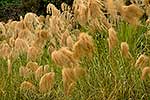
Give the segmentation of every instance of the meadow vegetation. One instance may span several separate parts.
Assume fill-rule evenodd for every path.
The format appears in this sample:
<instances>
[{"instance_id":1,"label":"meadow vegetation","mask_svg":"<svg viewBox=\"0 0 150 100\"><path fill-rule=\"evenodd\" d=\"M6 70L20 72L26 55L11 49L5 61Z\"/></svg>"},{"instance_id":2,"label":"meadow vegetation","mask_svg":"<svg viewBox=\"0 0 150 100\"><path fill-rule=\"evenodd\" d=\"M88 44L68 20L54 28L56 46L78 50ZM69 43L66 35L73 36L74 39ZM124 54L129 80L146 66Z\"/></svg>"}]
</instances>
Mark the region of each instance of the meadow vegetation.
<instances>
[{"instance_id":1,"label":"meadow vegetation","mask_svg":"<svg viewBox=\"0 0 150 100\"><path fill-rule=\"evenodd\" d=\"M0 99L5 100L79 100L150 100L150 76L150 21L149 17L150 5L150 0L131 0L131 5L126 5L123 0L74 0L72 7L64 3L61 4L61 10L57 9L57 7L51 3L48 4L46 8L47 16L40 15L30 12L26 13L24 17L21 15L19 21L9 20L6 22L0 22ZM148 18L143 18L144 13Z\"/></svg>"}]
</instances>

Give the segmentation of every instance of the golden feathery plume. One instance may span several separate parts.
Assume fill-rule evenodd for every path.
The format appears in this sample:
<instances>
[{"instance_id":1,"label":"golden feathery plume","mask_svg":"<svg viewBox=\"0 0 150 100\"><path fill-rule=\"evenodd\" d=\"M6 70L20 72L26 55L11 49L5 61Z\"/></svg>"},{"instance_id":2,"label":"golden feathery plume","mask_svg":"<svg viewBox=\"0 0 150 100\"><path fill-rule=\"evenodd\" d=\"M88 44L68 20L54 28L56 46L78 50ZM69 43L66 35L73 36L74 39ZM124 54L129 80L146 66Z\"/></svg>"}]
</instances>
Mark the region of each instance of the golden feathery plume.
<instances>
[{"instance_id":1,"label":"golden feathery plume","mask_svg":"<svg viewBox=\"0 0 150 100\"><path fill-rule=\"evenodd\" d=\"M26 27L23 20L22 20L18 22L17 22L15 27L16 33L18 33L22 31L22 30L26 28Z\"/></svg>"},{"instance_id":2,"label":"golden feathery plume","mask_svg":"<svg viewBox=\"0 0 150 100\"><path fill-rule=\"evenodd\" d=\"M128 58L132 57L129 51L129 47L127 43L126 42L122 42L121 45L121 52L122 56L126 57L124 58Z\"/></svg>"},{"instance_id":3,"label":"golden feathery plume","mask_svg":"<svg viewBox=\"0 0 150 100\"><path fill-rule=\"evenodd\" d=\"M67 95L67 96L71 93L76 82L75 79L76 81L75 75L74 77L74 72L73 68L63 68L62 71L62 76L64 88L65 95Z\"/></svg>"},{"instance_id":4,"label":"golden feathery plume","mask_svg":"<svg viewBox=\"0 0 150 100\"><path fill-rule=\"evenodd\" d=\"M22 53L20 54L25 53L26 53L29 47L29 46L25 40L18 38L15 40L15 48L16 52L18 52L18 54Z\"/></svg>"},{"instance_id":5,"label":"golden feathery plume","mask_svg":"<svg viewBox=\"0 0 150 100\"><path fill-rule=\"evenodd\" d=\"M150 0L143 0L143 4L146 6L150 5Z\"/></svg>"},{"instance_id":6,"label":"golden feathery plume","mask_svg":"<svg viewBox=\"0 0 150 100\"><path fill-rule=\"evenodd\" d=\"M112 27L108 29L109 36L108 40L109 48L110 55L111 53L113 48L115 48L117 44L118 38L117 39L117 34L113 27Z\"/></svg>"},{"instance_id":7,"label":"golden feathery plume","mask_svg":"<svg viewBox=\"0 0 150 100\"><path fill-rule=\"evenodd\" d=\"M40 57L42 54L42 50L41 49L34 46L30 46L32 47L29 47L27 53L27 57L29 61L36 61L39 57L40 59Z\"/></svg>"},{"instance_id":8,"label":"golden feathery plume","mask_svg":"<svg viewBox=\"0 0 150 100\"><path fill-rule=\"evenodd\" d=\"M144 67L142 71L142 75L141 78L143 81L145 79L147 74L150 74L150 67Z\"/></svg>"},{"instance_id":9,"label":"golden feathery plume","mask_svg":"<svg viewBox=\"0 0 150 100\"><path fill-rule=\"evenodd\" d=\"M114 0L106 0L106 5L108 13L110 14L113 19L113 20L117 17L117 13L116 6L114 2Z\"/></svg>"},{"instance_id":10,"label":"golden feathery plume","mask_svg":"<svg viewBox=\"0 0 150 100\"><path fill-rule=\"evenodd\" d=\"M4 43L0 44L1 45L0 48L1 46L0 51L0 56L4 58L2 59L6 59L9 58L10 54L12 50L10 46L9 47L8 43L2 42Z\"/></svg>"},{"instance_id":11,"label":"golden feathery plume","mask_svg":"<svg viewBox=\"0 0 150 100\"><path fill-rule=\"evenodd\" d=\"M67 30L62 34L61 39L60 43L61 45L62 46L66 46L66 41L68 36L70 36L69 33L69 31Z\"/></svg>"},{"instance_id":12,"label":"golden feathery plume","mask_svg":"<svg viewBox=\"0 0 150 100\"><path fill-rule=\"evenodd\" d=\"M69 47L69 49L72 49L74 42L71 36L68 36L66 42L67 43L67 47Z\"/></svg>"},{"instance_id":13,"label":"golden feathery plume","mask_svg":"<svg viewBox=\"0 0 150 100\"><path fill-rule=\"evenodd\" d=\"M44 70L43 66L40 66L35 72L35 79L38 80L43 76L43 70Z\"/></svg>"},{"instance_id":14,"label":"golden feathery plume","mask_svg":"<svg viewBox=\"0 0 150 100\"><path fill-rule=\"evenodd\" d=\"M39 24L38 17L35 13L27 13L24 18L24 20L23 20L25 25L30 31L34 33L36 28L38 25Z\"/></svg>"},{"instance_id":15,"label":"golden feathery plume","mask_svg":"<svg viewBox=\"0 0 150 100\"><path fill-rule=\"evenodd\" d=\"M70 12L71 9L70 6L69 7L66 3L62 3L61 6L61 8L63 12L68 11Z\"/></svg>"},{"instance_id":16,"label":"golden feathery plume","mask_svg":"<svg viewBox=\"0 0 150 100\"><path fill-rule=\"evenodd\" d=\"M59 16L60 15L60 11L55 7L56 6L50 3L47 5L47 13L52 14L52 16Z\"/></svg>"},{"instance_id":17,"label":"golden feathery plume","mask_svg":"<svg viewBox=\"0 0 150 100\"><path fill-rule=\"evenodd\" d=\"M134 4L132 4L128 6L122 6L120 10L122 10L120 12L121 14L127 22L131 24L132 25L136 25L134 26L139 25L139 22L140 16L141 18L144 13L143 10Z\"/></svg>"},{"instance_id":18,"label":"golden feathery plume","mask_svg":"<svg viewBox=\"0 0 150 100\"><path fill-rule=\"evenodd\" d=\"M29 68L22 66L19 68L19 73L21 77L28 78L31 74L31 70Z\"/></svg>"},{"instance_id":19,"label":"golden feathery plume","mask_svg":"<svg viewBox=\"0 0 150 100\"><path fill-rule=\"evenodd\" d=\"M49 34L48 31L43 30L39 30L37 34L38 34L38 38L46 40L47 39Z\"/></svg>"},{"instance_id":20,"label":"golden feathery plume","mask_svg":"<svg viewBox=\"0 0 150 100\"><path fill-rule=\"evenodd\" d=\"M40 80L41 77L45 74L49 72L49 65L45 65L44 67L42 66L38 67L38 68L35 72L35 78L36 80Z\"/></svg>"},{"instance_id":21,"label":"golden feathery plume","mask_svg":"<svg viewBox=\"0 0 150 100\"><path fill-rule=\"evenodd\" d=\"M26 66L27 68L31 69L31 71L35 72L39 67L40 66L36 63L38 62L33 62L29 61Z\"/></svg>"},{"instance_id":22,"label":"golden feathery plume","mask_svg":"<svg viewBox=\"0 0 150 100\"><path fill-rule=\"evenodd\" d=\"M75 10L74 8L75 17L78 22L83 26L84 25L88 22L88 9L86 5L85 6L83 2L82 2L77 6L79 7Z\"/></svg>"},{"instance_id":23,"label":"golden feathery plume","mask_svg":"<svg viewBox=\"0 0 150 100\"><path fill-rule=\"evenodd\" d=\"M107 30L110 28L111 28L111 24L110 24L105 16L101 18L102 23L103 23Z\"/></svg>"},{"instance_id":24,"label":"golden feathery plume","mask_svg":"<svg viewBox=\"0 0 150 100\"><path fill-rule=\"evenodd\" d=\"M98 18L93 18L95 19L90 19L92 20L88 21L89 25L91 31L94 32L98 31L101 32L103 27L102 26Z\"/></svg>"},{"instance_id":25,"label":"golden feathery plume","mask_svg":"<svg viewBox=\"0 0 150 100\"><path fill-rule=\"evenodd\" d=\"M43 75L39 83L39 91L43 93L48 92L50 89L51 91L51 89L53 86L55 77L55 73L53 72L49 72L51 73L45 73L47 74Z\"/></svg>"},{"instance_id":26,"label":"golden feathery plume","mask_svg":"<svg viewBox=\"0 0 150 100\"><path fill-rule=\"evenodd\" d=\"M91 17L92 19L95 18L99 18L103 16L104 16L102 10L101 11L102 7L103 4L101 0L88 0L88 16L89 20Z\"/></svg>"},{"instance_id":27,"label":"golden feathery plume","mask_svg":"<svg viewBox=\"0 0 150 100\"><path fill-rule=\"evenodd\" d=\"M34 39L35 38L34 33L33 35L29 29L24 29L17 34L18 36L18 38L25 40L30 46L31 44L31 43Z\"/></svg>"},{"instance_id":28,"label":"golden feathery plume","mask_svg":"<svg viewBox=\"0 0 150 100\"><path fill-rule=\"evenodd\" d=\"M149 59L146 55L142 54L143 55L140 55L135 64L135 67L141 68L145 67L148 60Z\"/></svg>"},{"instance_id":29,"label":"golden feathery plume","mask_svg":"<svg viewBox=\"0 0 150 100\"><path fill-rule=\"evenodd\" d=\"M20 86L20 90L27 91L35 91L36 89L36 87L31 83L27 81L23 81L25 82L22 82Z\"/></svg>"},{"instance_id":30,"label":"golden feathery plume","mask_svg":"<svg viewBox=\"0 0 150 100\"><path fill-rule=\"evenodd\" d=\"M52 52L51 56L53 61L54 61L54 63L62 67L72 67L76 65L77 63L73 56L73 53L66 48L64 47L63 46L60 50L56 51L56 50Z\"/></svg>"},{"instance_id":31,"label":"golden feathery plume","mask_svg":"<svg viewBox=\"0 0 150 100\"><path fill-rule=\"evenodd\" d=\"M6 28L4 23L0 22L0 38L2 41L5 37L6 39Z\"/></svg>"},{"instance_id":32,"label":"golden feathery plume","mask_svg":"<svg viewBox=\"0 0 150 100\"><path fill-rule=\"evenodd\" d=\"M80 33L79 39L73 46L73 54L74 58L78 59L82 56L87 56L91 57L93 52L94 52L94 46L93 42L92 37L85 33Z\"/></svg>"}]
</instances>

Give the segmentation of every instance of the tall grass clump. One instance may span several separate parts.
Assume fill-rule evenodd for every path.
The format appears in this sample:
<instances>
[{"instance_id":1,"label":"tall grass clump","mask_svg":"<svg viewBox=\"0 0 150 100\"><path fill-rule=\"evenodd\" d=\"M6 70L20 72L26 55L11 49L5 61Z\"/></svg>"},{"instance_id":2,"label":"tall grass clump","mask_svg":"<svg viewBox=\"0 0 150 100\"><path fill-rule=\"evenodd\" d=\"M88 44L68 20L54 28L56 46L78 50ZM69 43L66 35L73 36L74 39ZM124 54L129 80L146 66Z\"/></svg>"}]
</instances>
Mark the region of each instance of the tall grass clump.
<instances>
[{"instance_id":1,"label":"tall grass clump","mask_svg":"<svg viewBox=\"0 0 150 100\"><path fill-rule=\"evenodd\" d=\"M55 100L55 99L62 100L122 100L126 99L141 100L149 100L150 96L149 88L150 88L149 82L150 62L149 55L150 57L150 42L149 35L150 27L147 19L142 18L143 14L147 11L143 6L148 7L145 0L142 4L137 0L133 0L131 5L126 5L123 0L74 0L73 6L71 7L64 3L61 6L61 10L57 9L52 3L48 4L47 9L47 16L39 16L34 13L27 13L24 17L20 16L20 21L14 21L10 20L6 23L2 22L0 24L0 37L4 37L0 41L0 97L2 100L9 99L46 100L44 99Z\"/></svg>"}]
</instances>

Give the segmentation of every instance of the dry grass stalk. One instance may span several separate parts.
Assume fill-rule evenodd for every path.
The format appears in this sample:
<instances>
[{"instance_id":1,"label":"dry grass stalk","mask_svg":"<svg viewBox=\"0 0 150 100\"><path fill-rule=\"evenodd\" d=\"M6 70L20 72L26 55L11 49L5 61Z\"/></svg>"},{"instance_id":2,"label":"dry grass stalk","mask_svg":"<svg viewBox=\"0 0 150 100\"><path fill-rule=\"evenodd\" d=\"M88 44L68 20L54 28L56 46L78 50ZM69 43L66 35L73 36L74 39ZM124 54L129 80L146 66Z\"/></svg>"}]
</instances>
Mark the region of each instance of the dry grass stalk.
<instances>
[{"instance_id":1,"label":"dry grass stalk","mask_svg":"<svg viewBox=\"0 0 150 100\"><path fill-rule=\"evenodd\" d=\"M146 55L142 54L143 55L140 55L135 64L135 67L143 69L141 68L145 67L148 60L149 59Z\"/></svg>"},{"instance_id":2,"label":"dry grass stalk","mask_svg":"<svg viewBox=\"0 0 150 100\"><path fill-rule=\"evenodd\" d=\"M36 87L31 83L27 81L25 81L21 83L20 90L27 91L35 91L36 89Z\"/></svg>"},{"instance_id":3,"label":"dry grass stalk","mask_svg":"<svg viewBox=\"0 0 150 100\"><path fill-rule=\"evenodd\" d=\"M9 77L12 73L12 63L10 59L7 60L8 68L8 75Z\"/></svg>"},{"instance_id":4,"label":"dry grass stalk","mask_svg":"<svg viewBox=\"0 0 150 100\"><path fill-rule=\"evenodd\" d=\"M51 87L52 88L54 83L55 73L53 72L49 72L51 73L45 73L47 74L43 75L39 83L39 91L43 93L48 92L50 89L51 91Z\"/></svg>"},{"instance_id":5,"label":"dry grass stalk","mask_svg":"<svg viewBox=\"0 0 150 100\"><path fill-rule=\"evenodd\" d=\"M147 74L150 74L150 67L144 67L142 71L142 74L141 79L144 80L145 80Z\"/></svg>"},{"instance_id":6,"label":"dry grass stalk","mask_svg":"<svg viewBox=\"0 0 150 100\"><path fill-rule=\"evenodd\" d=\"M44 71L42 72L47 73L49 72L49 65L44 65Z\"/></svg>"}]
</instances>

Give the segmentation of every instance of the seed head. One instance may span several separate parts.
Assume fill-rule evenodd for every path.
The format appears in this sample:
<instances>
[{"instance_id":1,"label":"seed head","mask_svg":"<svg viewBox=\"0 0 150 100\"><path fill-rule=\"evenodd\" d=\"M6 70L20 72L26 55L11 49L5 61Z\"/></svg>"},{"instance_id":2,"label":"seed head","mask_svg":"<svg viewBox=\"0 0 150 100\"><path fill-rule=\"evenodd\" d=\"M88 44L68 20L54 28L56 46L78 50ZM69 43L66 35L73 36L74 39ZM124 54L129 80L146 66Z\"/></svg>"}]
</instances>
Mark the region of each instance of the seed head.
<instances>
[{"instance_id":1,"label":"seed head","mask_svg":"<svg viewBox=\"0 0 150 100\"><path fill-rule=\"evenodd\" d=\"M33 62L29 61L26 66L27 68L31 69L31 71L35 72L39 67L39 65L35 62Z\"/></svg>"},{"instance_id":2,"label":"seed head","mask_svg":"<svg viewBox=\"0 0 150 100\"><path fill-rule=\"evenodd\" d=\"M146 66L146 64L149 58L145 55L143 54L141 55L140 56L137 60L135 64L135 67L144 68L142 67Z\"/></svg>"},{"instance_id":3,"label":"seed head","mask_svg":"<svg viewBox=\"0 0 150 100\"><path fill-rule=\"evenodd\" d=\"M74 72L73 68L63 68L62 72L62 76L64 88L65 95L67 95L68 96L71 92L74 86L76 81L75 80Z\"/></svg>"},{"instance_id":4,"label":"seed head","mask_svg":"<svg viewBox=\"0 0 150 100\"><path fill-rule=\"evenodd\" d=\"M117 40L118 41L116 30L115 32L114 28L110 27L112 28L109 28L108 32L109 34L109 38L106 40L108 40L109 48L109 52L111 53L113 48L115 48L117 44Z\"/></svg>"},{"instance_id":5,"label":"seed head","mask_svg":"<svg viewBox=\"0 0 150 100\"><path fill-rule=\"evenodd\" d=\"M32 46L28 48L27 57L29 61L36 61L39 57L40 59L40 57L42 54L42 50L41 49L34 46Z\"/></svg>"},{"instance_id":6,"label":"seed head","mask_svg":"<svg viewBox=\"0 0 150 100\"><path fill-rule=\"evenodd\" d=\"M22 66L19 68L19 72L20 76L26 78L30 76L31 74L31 70L29 68Z\"/></svg>"},{"instance_id":7,"label":"seed head","mask_svg":"<svg viewBox=\"0 0 150 100\"><path fill-rule=\"evenodd\" d=\"M77 63L73 56L73 53L66 48L64 47L60 48L62 49L56 51L56 50L52 52L51 56L53 61L54 61L55 64L57 64L62 67L72 67L76 65Z\"/></svg>"},{"instance_id":8,"label":"seed head","mask_svg":"<svg viewBox=\"0 0 150 100\"><path fill-rule=\"evenodd\" d=\"M35 79L38 80L42 77L44 73L44 69L43 66L40 66L35 72Z\"/></svg>"},{"instance_id":9,"label":"seed head","mask_svg":"<svg viewBox=\"0 0 150 100\"><path fill-rule=\"evenodd\" d=\"M73 55L75 59L78 59L82 56L87 56L91 57L93 52L94 52L94 46L93 42L92 37L88 35L85 33L81 33L79 37L79 39L73 46Z\"/></svg>"},{"instance_id":10,"label":"seed head","mask_svg":"<svg viewBox=\"0 0 150 100\"><path fill-rule=\"evenodd\" d=\"M15 42L15 49L17 53L18 51L18 54L26 53L29 47L29 46L25 40L18 38L17 38Z\"/></svg>"},{"instance_id":11,"label":"seed head","mask_svg":"<svg viewBox=\"0 0 150 100\"><path fill-rule=\"evenodd\" d=\"M74 42L71 36L68 36L67 39L67 47L69 47L71 49L73 46Z\"/></svg>"},{"instance_id":12,"label":"seed head","mask_svg":"<svg viewBox=\"0 0 150 100\"><path fill-rule=\"evenodd\" d=\"M39 83L39 91L43 93L47 92L47 91L51 90L51 89L53 86L55 75L55 73L53 72L49 72L51 73L45 73L47 74L43 75Z\"/></svg>"},{"instance_id":13,"label":"seed head","mask_svg":"<svg viewBox=\"0 0 150 100\"><path fill-rule=\"evenodd\" d=\"M122 42L121 45L121 52L122 56L123 56L127 58L131 57L130 56L129 47L127 43L126 42Z\"/></svg>"},{"instance_id":14,"label":"seed head","mask_svg":"<svg viewBox=\"0 0 150 100\"><path fill-rule=\"evenodd\" d=\"M150 74L150 67L144 67L142 71L142 75L141 78L143 81L145 79L147 74Z\"/></svg>"},{"instance_id":15,"label":"seed head","mask_svg":"<svg viewBox=\"0 0 150 100\"><path fill-rule=\"evenodd\" d=\"M27 91L33 90L34 91L36 89L34 85L31 83L27 81L25 81L21 83L20 90Z\"/></svg>"}]
</instances>

